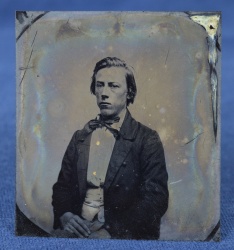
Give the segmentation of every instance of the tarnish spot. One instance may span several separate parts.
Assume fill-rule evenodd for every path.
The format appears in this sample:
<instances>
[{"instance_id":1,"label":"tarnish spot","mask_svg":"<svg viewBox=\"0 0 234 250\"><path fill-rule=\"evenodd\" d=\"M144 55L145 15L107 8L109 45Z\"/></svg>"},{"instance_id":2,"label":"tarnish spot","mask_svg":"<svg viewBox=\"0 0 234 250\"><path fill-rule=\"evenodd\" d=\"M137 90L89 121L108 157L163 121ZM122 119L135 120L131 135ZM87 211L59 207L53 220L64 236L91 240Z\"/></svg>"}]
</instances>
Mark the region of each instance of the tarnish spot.
<instances>
[{"instance_id":1,"label":"tarnish spot","mask_svg":"<svg viewBox=\"0 0 234 250\"><path fill-rule=\"evenodd\" d=\"M16 17L19 22L20 25L17 25L16 28L16 41L18 41L20 37L24 34L24 32L28 29L38 20L49 12L50 11L41 12L23 11L17 11L16 13ZM18 13L18 18L17 16ZM25 17L27 18L24 18Z\"/></svg>"},{"instance_id":2,"label":"tarnish spot","mask_svg":"<svg viewBox=\"0 0 234 250\"><path fill-rule=\"evenodd\" d=\"M24 21L25 17L27 20L28 16L28 15L26 11L16 11L16 19L20 22L18 23L23 24L25 20Z\"/></svg>"},{"instance_id":3,"label":"tarnish spot","mask_svg":"<svg viewBox=\"0 0 234 250\"><path fill-rule=\"evenodd\" d=\"M210 74L211 96L212 107L213 119L213 126L215 141L217 136L218 114L218 79L216 69L216 64L218 60L217 50L221 51L220 45L218 39L218 31L220 19L220 14L202 15L190 14L189 12L189 15L190 19L202 26L206 31L208 36L207 37L207 41L209 52L208 56L208 60L210 67Z\"/></svg>"},{"instance_id":4,"label":"tarnish spot","mask_svg":"<svg viewBox=\"0 0 234 250\"><path fill-rule=\"evenodd\" d=\"M123 33L124 31L124 24L120 22L119 18L117 18L117 20L113 27L114 34L119 35Z\"/></svg>"},{"instance_id":5,"label":"tarnish spot","mask_svg":"<svg viewBox=\"0 0 234 250\"><path fill-rule=\"evenodd\" d=\"M220 19L220 15L213 15L209 16L201 15L192 15L190 18L195 22L199 24L204 27L209 36L210 36L214 38L215 34L216 35L219 24Z\"/></svg>"},{"instance_id":6,"label":"tarnish spot","mask_svg":"<svg viewBox=\"0 0 234 250\"><path fill-rule=\"evenodd\" d=\"M163 33L166 34L171 33L176 35L177 34L176 27L174 24L170 23L161 23L157 26L159 27L159 31L163 34Z\"/></svg>"},{"instance_id":7,"label":"tarnish spot","mask_svg":"<svg viewBox=\"0 0 234 250\"><path fill-rule=\"evenodd\" d=\"M120 33L121 33L121 25L118 21L116 24L115 22L114 29L117 34Z\"/></svg>"},{"instance_id":8,"label":"tarnish spot","mask_svg":"<svg viewBox=\"0 0 234 250\"><path fill-rule=\"evenodd\" d=\"M69 20L67 22L62 24L59 29L56 35L56 39L69 38L78 36L86 34L85 33L81 28L81 24L82 23L78 22L75 24Z\"/></svg>"}]
</instances>

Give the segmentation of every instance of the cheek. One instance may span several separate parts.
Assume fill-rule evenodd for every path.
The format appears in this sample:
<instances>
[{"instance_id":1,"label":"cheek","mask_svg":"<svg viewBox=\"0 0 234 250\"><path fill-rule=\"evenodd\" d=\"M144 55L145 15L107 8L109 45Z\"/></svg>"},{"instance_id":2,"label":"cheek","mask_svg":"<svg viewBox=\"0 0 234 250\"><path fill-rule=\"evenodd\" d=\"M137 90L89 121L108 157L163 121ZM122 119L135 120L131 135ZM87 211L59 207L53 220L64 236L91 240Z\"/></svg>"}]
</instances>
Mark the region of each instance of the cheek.
<instances>
[{"instance_id":1,"label":"cheek","mask_svg":"<svg viewBox=\"0 0 234 250\"><path fill-rule=\"evenodd\" d=\"M97 99L100 97L100 93L96 92L95 95Z\"/></svg>"},{"instance_id":2,"label":"cheek","mask_svg":"<svg viewBox=\"0 0 234 250\"><path fill-rule=\"evenodd\" d=\"M122 102L126 102L127 98L127 93L124 93L120 95L119 94L118 99Z\"/></svg>"}]
</instances>

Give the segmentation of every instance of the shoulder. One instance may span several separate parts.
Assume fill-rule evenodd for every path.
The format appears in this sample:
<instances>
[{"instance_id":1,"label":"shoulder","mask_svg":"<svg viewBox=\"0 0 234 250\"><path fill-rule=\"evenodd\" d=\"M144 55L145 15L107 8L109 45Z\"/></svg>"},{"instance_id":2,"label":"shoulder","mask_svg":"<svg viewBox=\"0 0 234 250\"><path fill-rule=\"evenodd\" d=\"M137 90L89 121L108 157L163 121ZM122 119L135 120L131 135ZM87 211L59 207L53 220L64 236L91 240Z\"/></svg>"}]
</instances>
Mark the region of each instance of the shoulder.
<instances>
[{"instance_id":1,"label":"shoulder","mask_svg":"<svg viewBox=\"0 0 234 250\"><path fill-rule=\"evenodd\" d=\"M142 123L137 121L139 130L140 130L145 133L147 134L151 134L158 133L156 131L143 124Z\"/></svg>"},{"instance_id":2,"label":"shoulder","mask_svg":"<svg viewBox=\"0 0 234 250\"><path fill-rule=\"evenodd\" d=\"M84 128L80 130L76 130L73 135L71 141L74 144L86 142L89 143L89 142L91 138L92 133L86 129L85 130L85 126Z\"/></svg>"},{"instance_id":3,"label":"shoulder","mask_svg":"<svg viewBox=\"0 0 234 250\"><path fill-rule=\"evenodd\" d=\"M136 141L144 141L148 139L149 138L153 138L158 141L160 141L160 138L156 130L154 130L143 124L132 117L131 113L127 110L126 118L125 118L123 126L123 132L128 135L129 138L134 138L138 140Z\"/></svg>"},{"instance_id":4,"label":"shoulder","mask_svg":"<svg viewBox=\"0 0 234 250\"><path fill-rule=\"evenodd\" d=\"M71 141L74 141L78 139L80 135L80 130L76 130L73 134L71 138Z\"/></svg>"},{"instance_id":5,"label":"shoulder","mask_svg":"<svg viewBox=\"0 0 234 250\"><path fill-rule=\"evenodd\" d=\"M69 143L68 146L70 148L76 144L79 140L80 137L81 139L81 130L76 130L70 138L71 138Z\"/></svg>"},{"instance_id":6,"label":"shoulder","mask_svg":"<svg viewBox=\"0 0 234 250\"><path fill-rule=\"evenodd\" d=\"M159 136L156 130L152 129L149 127L145 125L138 121L137 121L133 118L131 119L135 120L136 123L138 128L138 134L141 134L147 136L152 136L159 137Z\"/></svg>"},{"instance_id":7,"label":"shoulder","mask_svg":"<svg viewBox=\"0 0 234 250\"><path fill-rule=\"evenodd\" d=\"M162 146L162 143L159 135L157 131L153 129L152 129L138 121L137 121L133 118L136 121L138 129L137 130L137 138L139 142L140 140L142 144L152 145L155 144Z\"/></svg>"}]
</instances>

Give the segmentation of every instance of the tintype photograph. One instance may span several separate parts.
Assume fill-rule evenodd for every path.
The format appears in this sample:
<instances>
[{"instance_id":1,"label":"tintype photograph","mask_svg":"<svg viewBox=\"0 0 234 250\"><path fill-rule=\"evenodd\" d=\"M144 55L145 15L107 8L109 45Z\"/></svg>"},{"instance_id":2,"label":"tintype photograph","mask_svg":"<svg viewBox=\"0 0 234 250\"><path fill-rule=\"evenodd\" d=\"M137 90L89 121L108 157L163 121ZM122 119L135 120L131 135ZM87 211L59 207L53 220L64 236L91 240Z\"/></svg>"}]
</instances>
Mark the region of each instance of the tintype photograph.
<instances>
[{"instance_id":1,"label":"tintype photograph","mask_svg":"<svg viewBox=\"0 0 234 250\"><path fill-rule=\"evenodd\" d=\"M220 241L220 86L221 29L220 24L221 14L216 12L44 12L16 11L16 73L17 119L16 214L16 235L92 239L110 239Z\"/></svg>"}]
</instances>

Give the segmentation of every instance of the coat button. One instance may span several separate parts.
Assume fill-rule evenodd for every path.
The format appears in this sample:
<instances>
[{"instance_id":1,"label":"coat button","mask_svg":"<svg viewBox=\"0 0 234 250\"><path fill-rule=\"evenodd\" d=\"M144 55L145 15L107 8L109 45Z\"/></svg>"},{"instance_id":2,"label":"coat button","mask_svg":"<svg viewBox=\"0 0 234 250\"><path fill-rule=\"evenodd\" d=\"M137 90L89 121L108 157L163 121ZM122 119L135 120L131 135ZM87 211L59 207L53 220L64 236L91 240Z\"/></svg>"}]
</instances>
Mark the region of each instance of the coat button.
<instances>
[{"instance_id":1,"label":"coat button","mask_svg":"<svg viewBox=\"0 0 234 250\"><path fill-rule=\"evenodd\" d=\"M125 167L126 167L127 163L124 161L122 165Z\"/></svg>"}]
</instances>

